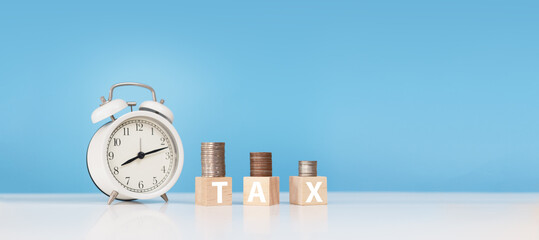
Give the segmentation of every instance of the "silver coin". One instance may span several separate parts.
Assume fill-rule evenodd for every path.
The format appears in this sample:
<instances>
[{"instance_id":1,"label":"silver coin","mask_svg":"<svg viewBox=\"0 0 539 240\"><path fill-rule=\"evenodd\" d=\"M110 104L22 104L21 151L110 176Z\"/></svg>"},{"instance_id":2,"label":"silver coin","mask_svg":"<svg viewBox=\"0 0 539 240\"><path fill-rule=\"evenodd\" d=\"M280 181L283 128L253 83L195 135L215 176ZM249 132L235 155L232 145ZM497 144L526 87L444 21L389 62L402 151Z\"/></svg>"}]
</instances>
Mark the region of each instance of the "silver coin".
<instances>
[{"instance_id":1,"label":"silver coin","mask_svg":"<svg viewBox=\"0 0 539 240\"><path fill-rule=\"evenodd\" d=\"M299 176L308 177L312 177L317 176L317 161L299 161L298 164Z\"/></svg>"},{"instance_id":2,"label":"silver coin","mask_svg":"<svg viewBox=\"0 0 539 240\"><path fill-rule=\"evenodd\" d=\"M225 169L225 148L224 150L225 142L201 142L201 169L203 177L224 177L226 173Z\"/></svg>"}]
</instances>

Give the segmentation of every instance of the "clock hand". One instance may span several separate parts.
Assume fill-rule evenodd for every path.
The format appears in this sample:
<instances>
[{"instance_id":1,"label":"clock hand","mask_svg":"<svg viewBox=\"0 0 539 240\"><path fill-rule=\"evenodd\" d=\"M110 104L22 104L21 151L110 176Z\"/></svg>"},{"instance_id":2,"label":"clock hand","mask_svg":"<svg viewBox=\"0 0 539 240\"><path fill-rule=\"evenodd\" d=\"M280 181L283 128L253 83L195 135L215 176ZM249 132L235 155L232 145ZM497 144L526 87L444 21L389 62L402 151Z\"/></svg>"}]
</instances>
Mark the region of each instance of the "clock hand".
<instances>
[{"instance_id":1,"label":"clock hand","mask_svg":"<svg viewBox=\"0 0 539 240\"><path fill-rule=\"evenodd\" d=\"M157 149L144 153L144 155L146 155L158 152L167 148L169 147L165 147Z\"/></svg>"},{"instance_id":2,"label":"clock hand","mask_svg":"<svg viewBox=\"0 0 539 240\"><path fill-rule=\"evenodd\" d=\"M145 156L146 155L158 152L163 150L169 147L164 147L162 148L156 149L145 153L141 152L138 153L137 156L132 158L128 160L122 164L120 165L123 166L132 162L136 160L137 159L143 159Z\"/></svg>"},{"instance_id":3,"label":"clock hand","mask_svg":"<svg viewBox=\"0 0 539 240\"><path fill-rule=\"evenodd\" d=\"M128 160L122 164L120 165L123 166L127 164L130 163L139 158L139 155L136 156ZM139 153L141 153L140 151Z\"/></svg>"}]
</instances>

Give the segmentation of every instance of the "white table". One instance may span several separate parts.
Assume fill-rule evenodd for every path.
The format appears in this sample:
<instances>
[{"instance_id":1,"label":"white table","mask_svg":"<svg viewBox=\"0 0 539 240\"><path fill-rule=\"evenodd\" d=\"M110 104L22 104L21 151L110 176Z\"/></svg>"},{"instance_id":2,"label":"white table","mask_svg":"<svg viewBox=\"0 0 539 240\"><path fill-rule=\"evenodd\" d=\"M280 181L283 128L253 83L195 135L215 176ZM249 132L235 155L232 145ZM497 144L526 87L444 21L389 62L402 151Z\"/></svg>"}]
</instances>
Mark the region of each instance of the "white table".
<instances>
[{"instance_id":1,"label":"white table","mask_svg":"<svg viewBox=\"0 0 539 240\"><path fill-rule=\"evenodd\" d=\"M281 193L281 204L270 207L243 206L241 193L233 193L233 206L217 207L194 206L194 193L177 193L169 194L170 203L166 204L160 199L128 202L115 201L111 207L106 205L107 197L100 194L0 194L0 239L189 239L324 239L490 239L539 239L539 194L533 193L347 193L329 192L329 206L297 206L288 204L288 193Z\"/></svg>"}]
</instances>

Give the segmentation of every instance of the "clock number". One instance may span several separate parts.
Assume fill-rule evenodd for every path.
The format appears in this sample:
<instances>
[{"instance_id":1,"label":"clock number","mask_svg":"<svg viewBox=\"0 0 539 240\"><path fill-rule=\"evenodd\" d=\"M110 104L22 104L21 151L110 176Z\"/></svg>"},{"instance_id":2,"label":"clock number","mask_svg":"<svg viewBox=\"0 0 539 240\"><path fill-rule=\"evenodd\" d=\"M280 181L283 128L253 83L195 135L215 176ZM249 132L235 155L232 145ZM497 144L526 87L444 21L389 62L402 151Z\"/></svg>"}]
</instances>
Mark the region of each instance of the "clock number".
<instances>
[{"instance_id":1,"label":"clock number","mask_svg":"<svg viewBox=\"0 0 539 240\"><path fill-rule=\"evenodd\" d=\"M114 153L113 152L109 152L108 155L108 160L113 160L114 158Z\"/></svg>"},{"instance_id":2,"label":"clock number","mask_svg":"<svg viewBox=\"0 0 539 240\"><path fill-rule=\"evenodd\" d=\"M165 140L167 140L163 137L160 138L161 142L161 145L165 145Z\"/></svg>"},{"instance_id":3,"label":"clock number","mask_svg":"<svg viewBox=\"0 0 539 240\"><path fill-rule=\"evenodd\" d=\"M138 186L140 189L144 188L144 185L142 179L138 184Z\"/></svg>"},{"instance_id":4,"label":"clock number","mask_svg":"<svg viewBox=\"0 0 539 240\"><path fill-rule=\"evenodd\" d=\"M124 127L123 130L123 132L124 136L128 136L129 134L129 128Z\"/></svg>"},{"instance_id":5,"label":"clock number","mask_svg":"<svg viewBox=\"0 0 539 240\"><path fill-rule=\"evenodd\" d=\"M165 155L166 153L166 158L164 159L168 160L171 159L172 155L171 152L166 152Z\"/></svg>"},{"instance_id":6,"label":"clock number","mask_svg":"<svg viewBox=\"0 0 539 240\"><path fill-rule=\"evenodd\" d=\"M114 138L113 142L114 140L114 146L120 146L121 144L121 140L118 138Z\"/></svg>"},{"instance_id":7,"label":"clock number","mask_svg":"<svg viewBox=\"0 0 539 240\"><path fill-rule=\"evenodd\" d=\"M125 177L125 178L127 181L126 185L128 185L130 180L130 177Z\"/></svg>"},{"instance_id":8,"label":"clock number","mask_svg":"<svg viewBox=\"0 0 539 240\"><path fill-rule=\"evenodd\" d=\"M154 135L154 130L155 129L151 128L151 135Z\"/></svg>"},{"instance_id":9,"label":"clock number","mask_svg":"<svg viewBox=\"0 0 539 240\"><path fill-rule=\"evenodd\" d=\"M136 131L143 131L143 130L142 127L143 129L143 124L141 123L136 123Z\"/></svg>"},{"instance_id":10,"label":"clock number","mask_svg":"<svg viewBox=\"0 0 539 240\"><path fill-rule=\"evenodd\" d=\"M153 177L153 184L156 185L157 185L158 181L156 177Z\"/></svg>"},{"instance_id":11,"label":"clock number","mask_svg":"<svg viewBox=\"0 0 539 240\"><path fill-rule=\"evenodd\" d=\"M113 170L114 175L118 175L119 174L119 170L118 167L114 167L114 172Z\"/></svg>"},{"instance_id":12,"label":"clock number","mask_svg":"<svg viewBox=\"0 0 539 240\"><path fill-rule=\"evenodd\" d=\"M165 173L165 169L166 170L164 165L162 168L162 172Z\"/></svg>"}]
</instances>

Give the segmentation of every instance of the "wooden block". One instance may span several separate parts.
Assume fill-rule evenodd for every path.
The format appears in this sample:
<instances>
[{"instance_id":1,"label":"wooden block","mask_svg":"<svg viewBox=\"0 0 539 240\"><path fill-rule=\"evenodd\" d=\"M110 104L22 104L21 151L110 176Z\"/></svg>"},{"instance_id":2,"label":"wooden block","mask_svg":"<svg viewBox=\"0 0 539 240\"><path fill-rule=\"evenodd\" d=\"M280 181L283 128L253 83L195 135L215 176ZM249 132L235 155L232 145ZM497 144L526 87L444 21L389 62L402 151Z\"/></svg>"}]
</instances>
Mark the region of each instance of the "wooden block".
<instances>
[{"instance_id":1,"label":"wooden block","mask_svg":"<svg viewBox=\"0 0 539 240\"><path fill-rule=\"evenodd\" d=\"M312 177L308 177L290 176L289 181L290 185L289 192L289 199L291 204L304 205L327 205L327 178L322 176Z\"/></svg>"},{"instance_id":2,"label":"wooden block","mask_svg":"<svg viewBox=\"0 0 539 240\"><path fill-rule=\"evenodd\" d=\"M195 204L199 205L208 206L228 205L232 205L232 177L196 177L195 188Z\"/></svg>"},{"instance_id":3,"label":"wooden block","mask_svg":"<svg viewBox=\"0 0 539 240\"><path fill-rule=\"evenodd\" d=\"M249 205L268 206L272 205L279 204L279 177L274 176L270 177L244 177L243 188L243 201L244 205Z\"/></svg>"}]
</instances>

